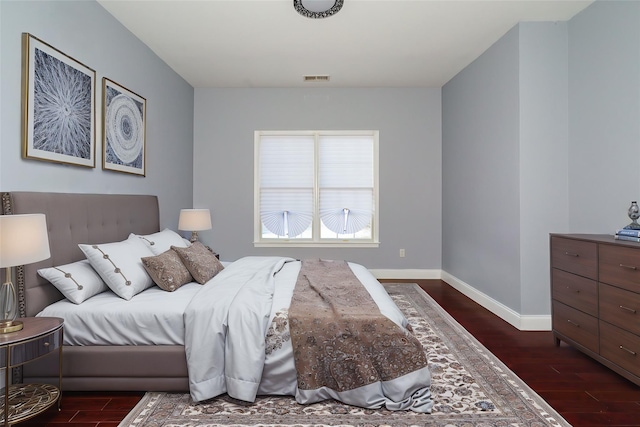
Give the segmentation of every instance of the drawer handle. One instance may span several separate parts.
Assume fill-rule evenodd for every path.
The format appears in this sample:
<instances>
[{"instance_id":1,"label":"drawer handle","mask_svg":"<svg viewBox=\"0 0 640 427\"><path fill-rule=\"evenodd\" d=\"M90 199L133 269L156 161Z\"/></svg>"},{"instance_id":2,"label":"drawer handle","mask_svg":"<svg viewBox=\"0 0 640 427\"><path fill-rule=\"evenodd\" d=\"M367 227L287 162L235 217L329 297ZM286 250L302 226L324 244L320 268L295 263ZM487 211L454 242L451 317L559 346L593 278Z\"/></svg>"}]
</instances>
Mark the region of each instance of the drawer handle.
<instances>
[{"instance_id":1,"label":"drawer handle","mask_svg":"<svg viewBox=\"0 0 640 427\"><path fill-rule=\"evenodd\" d=\"M576 290L573 290L573 292L578 293L580 293L580 290L578 289L574 289ZM570 286L567 286L566 289L570 291L573 289Z\"/></svg>"},{"instance_id":2,"label":"drawer handle","mask_svg":"<svg viewBox=\"0 0 640 427\"><path fill-rule=\"evenodd\" d=\"M575 257L579 257L579 254L570 252L565 252L565 255Z\"/></svg>"},{"instance_id":3,"label":"drawer handle","mask_svg":"<svg viewBox=\"0 0 640 427\"><path fill-rule=\"evenodd\" d=\"M627 307L620 305L619 307L620 309L628 311L634 314L636 313L636 310L632 308Z\"/></svg>"},{"instance_id":4,"label":"drawer handle","mask_svg":"<svg viewBox=\"0 0 640 427\"><path fill-rule=\"evenodd\" d=\"M45 342L42 344L46 347L47 347L51 344L49 342Z\"/></svg>"},{"instance_id":5,"label":"drawer handle","mask_svg":"<svg viewBox=\"0 0 640 427\"><path fill-rule=\"evenodd\" d=\"M638 355L637 354L636 352L625 347L621 345L619 347L620 349L625 351L629 353L634 356Z\"/></svg>"},{"instance_id":6,"label":"drawer handle","mask_svg":"<svg viewBox=\"0 0 640 427\"><path fill-rule=\"evenodd\" d=\"M576 327L580 327L581 326L577 323L569 319L570 320L567 320L568 323Z\"/></svg>"},{"instance_id":7,"label":"drawer handle","mask_svg":"<svg viewBox=\"0 0 640 427\"><path fill-rule=\"evenodd\" d=\"M622 264L618 265L623 268L634 270L637 270L637 267L635 266L628 265Z\"/></svg>"}]
</instances>

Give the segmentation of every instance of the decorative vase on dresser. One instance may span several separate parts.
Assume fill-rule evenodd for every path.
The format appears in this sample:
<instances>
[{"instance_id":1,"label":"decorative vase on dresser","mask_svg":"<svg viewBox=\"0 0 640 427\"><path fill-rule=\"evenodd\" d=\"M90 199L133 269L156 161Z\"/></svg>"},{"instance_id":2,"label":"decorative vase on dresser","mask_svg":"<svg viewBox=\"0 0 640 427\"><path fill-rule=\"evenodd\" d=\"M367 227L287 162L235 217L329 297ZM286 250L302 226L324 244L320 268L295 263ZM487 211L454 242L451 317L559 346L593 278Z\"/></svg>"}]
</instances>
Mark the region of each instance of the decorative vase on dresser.
<instances>
[{"instance_id":1,"label":"decorative vase on dresser","mask_svg":"<svg viewBox=\"0 0 640 427\"><path fill-rule=\"evenodd\" d=\"M640 243L619 240L615 240L613 235L597 234L550 234L551 271L552 327L556 345L563 341L575 347L640 386Z\"/></svg>"}]
</instances>

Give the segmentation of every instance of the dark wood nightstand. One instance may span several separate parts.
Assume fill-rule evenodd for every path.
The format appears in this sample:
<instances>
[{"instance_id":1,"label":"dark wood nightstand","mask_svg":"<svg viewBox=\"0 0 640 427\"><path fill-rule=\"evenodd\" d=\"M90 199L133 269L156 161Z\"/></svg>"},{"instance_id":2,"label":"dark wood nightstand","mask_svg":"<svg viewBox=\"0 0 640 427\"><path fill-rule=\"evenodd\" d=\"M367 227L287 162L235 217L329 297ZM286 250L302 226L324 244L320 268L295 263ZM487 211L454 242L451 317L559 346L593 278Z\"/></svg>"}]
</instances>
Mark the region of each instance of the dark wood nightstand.
<instances>
[{"instance_id":1,"label":"dark wood nightstand","mask_svg":"<svg viewBox=\"0 0 640 427\"><path fill-rule=\"evenodd\" d=\"M63 319L51 317L29 317L20 319L24 325L23 330L4 334L0 334L0 366L5 376L4 387L4 398L0 405L0 418L6 427L29 419L43 412L57 403L60 410L62 374ZM15 368L55 352L57 349L59 353L59 382L58 387L48 384L10 384L11 369Z\"/></svg>"}]
</instances>

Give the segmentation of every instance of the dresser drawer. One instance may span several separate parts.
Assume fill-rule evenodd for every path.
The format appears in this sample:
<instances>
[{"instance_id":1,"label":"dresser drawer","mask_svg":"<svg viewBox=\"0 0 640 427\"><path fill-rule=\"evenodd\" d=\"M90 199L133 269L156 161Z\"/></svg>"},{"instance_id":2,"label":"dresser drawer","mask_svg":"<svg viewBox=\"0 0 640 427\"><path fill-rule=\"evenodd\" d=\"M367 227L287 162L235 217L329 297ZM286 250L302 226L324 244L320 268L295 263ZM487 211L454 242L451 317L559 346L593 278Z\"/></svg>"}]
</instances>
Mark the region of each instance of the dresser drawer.
<instances>
[{"instance_id":1,"label":"dresser drawer","mask_svg":"<svg viewBox=\"0 0 640 427\"><path fill-rule=\"evenodd\" d=\"M574 308L594 316L598 316L598 308L597 281L560 270L554 268L552 271L552 298Z\"/></svg>"},{"instance_id":2,"label":"dresser drawer","mask_svg":"<svg viewBox=\"0 0 640 427\"><path fill-rule=\"evenodd\" d=\"M629 331L640 336L640 294L615 287L600 283L599 288L599 303L600 319Z\"/></svg>"},{"instance_id":3,"label":"dresser drawer","mask_svg":"<svg viewBox=\"0 0 640 427\"><path fill-rule=\"evenodd\" d=\"M597 280L597 271L598 265L597 258L598 252L596 243L578 240L568 239L555 236L551 238L551 267L580 275L592 279Z\"/></svg>"},{"instance_id":4,"label":"dresser drawer","mask_svg":"<svg viewBox=\"0 0 640 427\"><path fill-rule=\"evenodd\" d=\"M640 337L600 320L600 355L612 362L637 376L640 376Z\"/></svg>"},{"instance_id":5,"label":"dresser drawer","mask_svg":"<svg viewBox=\"0 0 640 427\"><path fill-rule=\"evenodd\" d=\"M568 306L557 301L553 301L553 330L569 338L590 350L597 353L599 345L598 338L598 319Z\"/></svg>"},{"instance_id":6,"label":"dresser drawer","mask_svg":"<svg viewBox=\"0 0 640 427\"><path fill-rule=\"evenodd\" d=\"M599 248L599 281L633 291L640 292L640 249L637 249L628 247L603 244Z\"/></svg>"}]
</instances>

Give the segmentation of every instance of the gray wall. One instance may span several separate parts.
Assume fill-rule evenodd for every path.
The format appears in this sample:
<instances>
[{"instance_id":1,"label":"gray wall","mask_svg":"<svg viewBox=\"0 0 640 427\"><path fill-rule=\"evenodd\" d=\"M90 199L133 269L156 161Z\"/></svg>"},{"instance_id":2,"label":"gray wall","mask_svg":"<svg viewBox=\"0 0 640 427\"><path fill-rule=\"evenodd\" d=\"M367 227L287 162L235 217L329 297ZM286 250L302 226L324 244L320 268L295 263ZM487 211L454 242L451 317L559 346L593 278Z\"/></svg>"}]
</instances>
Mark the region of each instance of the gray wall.
<instances>
[{"instance_id":1,"label":"gray wall","mask_svg":"<svg viewBox=\"0 0 640 427\"><path fill-rule=\"evenodd\" d=\"M518 26L520 34L519 70L520 124L519 148L520 186L520 261L521 315L550 313L549 258L549 232L566 229L568 214L568 174L567 170L568 156L568 112L567 81L568 59L567 22L559 23L522 23Z\"/></svg>"},{"instance_id":2,"label":"gray wall","mask_svg":"<svg viewBox=\"0 0 640 427\"><path fill-rule=\"evenodd\" d=\"M161 225L176 229L179 209L192 206L193 108L193 88L172 70L97 3L93 1L11 1L1 0L0 5L0 45L1 53L0 76L1 103L0 116L0 191L41 191L107 193L152 194L160 196ZM22 32L28 32L96 71L96 131L96 169L21 159L21 36ZM146 133L146 177L102 170L102 137L101 124L102 80L105 76L147 99Z\"/></svg>"},{"instance_id":3,"label":"gray wall","mask_svg":"<svg viewBox=\"0 0 640 427\"><path fill-rule=\"evenodd\" d=\"M443 87L443 270L519 314L546 314L550 313L548 234L554 232L610 233L627 224L626 210L632 200L640 199L640 168L632 163L640 152L640 1L597 1L566 23L520 23ZM470 230L460 225L471 223Z\"/></svg>"},{"instance_id":4,"label":"gray wall","mask_svg":"<svg viewBox=\"0 0 640 427\"><path fill-rule=\"evenodd\" d=\"M519 32L517 27L510 31L483 54L446 84L442 89L443 121L443 262L442 269L516 311L520 310L520 235L519 100L518 90L519 84Z\"/></svg>"},{"instance_id":5,"label":"gray wall","mask_svg":"<svg viewBox=\"0 0 640 427\"><path fill-rule=\"evenodd\" d=\"M398 89L205 89L197 88L195 92L194 161L194 206L212 209L213 230L200 233L204 241L221 253L222 258L232 260L245 255L288 255L298 257L318 257L348 259L376 269L440 269L441 262L441 89L408 88ZM375 129L380 131L380 247L359 249L253 248L253 155L255 130L301 130ZM399 258L399 248L406 248L406 258Z\"/></svg>"},{"instance_id":6,"label":"gray wall","mask_svg":"<svg viewBox=\"0 0 640 427\"><path fill-rule=\"evenodd\" d=\"M640 1L598 1L569 21L569 228L565 231L578 232L612 233L630 222L626 212L632 200L640 200L640 167L636 161L640 156Z\"/></svg>"}]
</instances>

